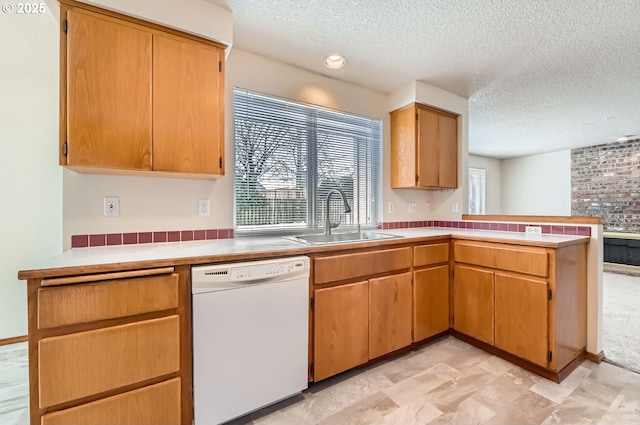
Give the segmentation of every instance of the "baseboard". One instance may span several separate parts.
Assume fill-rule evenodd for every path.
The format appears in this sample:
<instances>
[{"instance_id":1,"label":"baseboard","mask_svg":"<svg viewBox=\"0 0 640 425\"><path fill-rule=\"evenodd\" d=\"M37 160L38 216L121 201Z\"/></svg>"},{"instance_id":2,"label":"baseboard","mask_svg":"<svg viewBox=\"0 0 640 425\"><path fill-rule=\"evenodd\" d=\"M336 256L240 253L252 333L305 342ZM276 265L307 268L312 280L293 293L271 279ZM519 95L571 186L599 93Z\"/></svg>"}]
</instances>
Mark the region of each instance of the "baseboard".
<instances>
[{"instance_id":1,"label":"baseboard","mask_svg":"<svg viewBox=\"0 0 640 425\"><path fill-rule=\"evenodd\" d=\"M0 346L8 345L16 343L24 342L28 340L28 336L26 335L22 335L24 336L11 337L13 338L0 339Z\"/></svg>"},{"instance_id":2,"label":"baseboard","mask_svg":"<svg viewBox=\"0 0 640 425\"><path fill-rule=\"evenodd\" d=\"M599 352L601 353L596 354L588 352L586 352L586 360L588 360L598 364L605 360L605 356L604 351Z\"/></svg>"}]
</instances>

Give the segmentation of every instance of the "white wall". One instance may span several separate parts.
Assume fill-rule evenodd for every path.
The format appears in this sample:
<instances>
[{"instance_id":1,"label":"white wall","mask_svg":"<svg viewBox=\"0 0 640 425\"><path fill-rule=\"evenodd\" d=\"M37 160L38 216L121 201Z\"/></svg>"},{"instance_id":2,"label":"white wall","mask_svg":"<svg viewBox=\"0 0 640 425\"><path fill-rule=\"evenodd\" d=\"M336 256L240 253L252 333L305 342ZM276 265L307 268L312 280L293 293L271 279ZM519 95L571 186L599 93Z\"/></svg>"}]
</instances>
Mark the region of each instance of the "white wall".
<instances>
[{"instance_id":1,"label":"white wall","mask_svg":"<svg viewBox=\"0 0 640 425\"><path fill-rule=\"evenodd\" d=\"M440 190L419 190L397 189L391 192L391 199L406 199L409 192L414 197L416 192L425 192L421 194L430 204L427 219L450 220L460 220L462 213L466 212L468 202L467 189L468 167L468 99L418 81L414 81L390 94L389 102L389 112L411 103L417 102L436 107L459 115L458 123L459 147L459 163L458 176L459 188L455 190L446 189ZM458 211L454 212L452 208L454 203L458 205ZM389 175L389 170L385 166L385 173ZM385 201L389 200L385 191ZM425 218L416 218L420 221Z\"/></svg>"},{"instance_id":2,"label":"white wall","mask_svg":"<svg viewBox=\"0 0 640 425\"><path fill-rule=\"evenodd\" d=\"M493 158L475 155L470 154L468 158L468 167L473 168L486 169L485 180L485 214L489 214L502 215L502 160L497 158Z\"/></svg>"},{"instance_id":3,"label":"white wall","mask_svg":"<svg viewBox=\"0 0 640 425\"><path fill-rule=\"evenodd\" d=\"M53 3L48 5L46 14L25 15L0 13L0 138L3 150L0 160L0 200L0 234L2 238L0 270L0 339L27 335L26 282L17 280L17 272L61 252L62 194L62 171L58 164L58 137L59 43L57 11L48 8L58 6Z\"/></svg>"},{"instance_id":4,"label":"white wall","mask_svg":"<svg viewBox=\"0 0 640 425\"><path fill-rule=\"evenodd\" d=\"M150 177L135 177L80 174L68 170L64 171L64 238L65 248L69 248L71 235L78 234L219 228L233 228L233 193L232 88L238 87L315 104L366 116L382 119L385 144L389 141L387 95L306 71L285 64L234 48L227 59L226 68L226 106L225 165L227 175L215 181ZM103 200L105 196L120 196L120 217L103 217ZM211 199L211 217L198 217L197 212L197 199ZM389 174L385 173L385 187L389 187Z\"/></svg>"},{"instance_id":5,"label":"white wall","mask_svg":"<svg viewBox=\"0 0 640 425\"><path fill-rule=\"evenodd\" d=\"M509 215L546 215L571 216L571 154L569 149L562 151L503 160L502 169L502 214Z\"/></svg>"}]
</instances>

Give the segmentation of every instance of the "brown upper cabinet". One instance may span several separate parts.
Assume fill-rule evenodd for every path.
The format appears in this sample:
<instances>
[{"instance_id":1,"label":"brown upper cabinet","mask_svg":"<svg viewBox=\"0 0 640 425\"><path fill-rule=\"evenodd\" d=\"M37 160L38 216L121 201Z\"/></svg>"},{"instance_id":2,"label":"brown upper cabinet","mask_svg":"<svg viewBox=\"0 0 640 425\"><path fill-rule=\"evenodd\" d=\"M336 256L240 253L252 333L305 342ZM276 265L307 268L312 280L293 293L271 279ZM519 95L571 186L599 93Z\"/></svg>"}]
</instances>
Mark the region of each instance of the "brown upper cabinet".
<instances>
[{"instance_id":1,"label":"brown upper cabinet","mask_svg":"<svg viewBox=\"0 0 640 425\"><path fill-rule=\"evenodd\" d=\"M60 164L79 172L159 175L198 178L216 178L224 174L224 46L216 43L136 19L72 1L63 1L61 7L61 80Z\"/></svg>"},{"instance_id":2,"label":"brown upper cabinet","mask_svg":"<svg viewBox=\"0 0 640 425\"><path fill-rule=\"evenodd\" d=\"M402 108L391 112L391 188L415 188L436 189L441 188L454 189L458 188L458 148L457 115L417 103Z\"/></svg>"}]
</instances>

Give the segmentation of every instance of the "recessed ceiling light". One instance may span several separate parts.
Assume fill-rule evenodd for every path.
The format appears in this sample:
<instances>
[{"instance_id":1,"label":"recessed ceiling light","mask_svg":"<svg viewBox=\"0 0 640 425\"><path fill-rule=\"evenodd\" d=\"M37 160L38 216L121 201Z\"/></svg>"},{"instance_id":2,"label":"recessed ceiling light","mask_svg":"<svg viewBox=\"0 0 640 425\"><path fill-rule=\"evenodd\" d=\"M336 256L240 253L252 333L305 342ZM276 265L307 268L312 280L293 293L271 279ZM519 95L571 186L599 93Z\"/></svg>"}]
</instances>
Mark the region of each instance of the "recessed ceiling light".
<instances>
[{"instance_id":1,"label":"recessed ceiling light","mask_svg":"<svg viewBox=\"0 0 640 425\"><path fill-rule=\"evenodd\" d=\"M346 58L340 55L330 55L324 59L324 66L330 69L339 69L345 66L346 62L347 62Z\"/></svg>"},{"instance_id":2,"label":"recessed ceiling light","mask_svg":"<svg viewBox=\"0 0 640 425\"><path fill-rule=\"evenodd\" d=\"M640 138L640 136L636 135L627 135L619 137L615 140L618 142L626 142L632 140L634 140Z\"/></svg>"}]
</instances>

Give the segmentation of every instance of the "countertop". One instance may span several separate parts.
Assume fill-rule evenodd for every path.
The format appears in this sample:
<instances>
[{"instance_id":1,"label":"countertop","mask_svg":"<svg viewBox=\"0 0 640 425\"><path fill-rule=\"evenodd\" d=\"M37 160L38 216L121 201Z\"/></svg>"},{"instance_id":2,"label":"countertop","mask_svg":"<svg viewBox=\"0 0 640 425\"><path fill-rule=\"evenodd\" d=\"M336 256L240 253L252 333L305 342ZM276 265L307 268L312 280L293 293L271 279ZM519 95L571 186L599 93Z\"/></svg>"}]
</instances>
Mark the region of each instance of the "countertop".
<instances>
[{"instance_id":1,"label":"countertop","mask_svg":"<svg viewBox=\"0 0 640 425\"><path fill-rule=\"evenodd\" d=\"M420 240L426 241L449 237L459 239L506 243L521 245L555 248L589 241L590 237L543 234L544 235L529 235L525 233L429 227L423 228L384 230L374 231L402 237L401 238L328 245L310 246L278 236L268 237L238 237L230 239L166 243L110 246L85 248L74 248L19 272L18 279L25 279L62 276L157 267L199 264L228 261L287 256L368 247L385 247L405 243L414 243Z\"/></svg>"}]
</instances>

